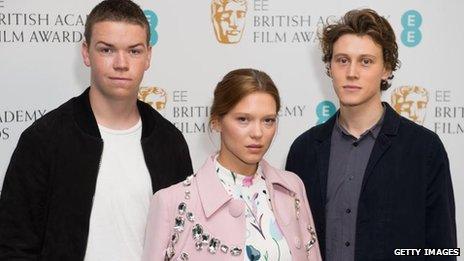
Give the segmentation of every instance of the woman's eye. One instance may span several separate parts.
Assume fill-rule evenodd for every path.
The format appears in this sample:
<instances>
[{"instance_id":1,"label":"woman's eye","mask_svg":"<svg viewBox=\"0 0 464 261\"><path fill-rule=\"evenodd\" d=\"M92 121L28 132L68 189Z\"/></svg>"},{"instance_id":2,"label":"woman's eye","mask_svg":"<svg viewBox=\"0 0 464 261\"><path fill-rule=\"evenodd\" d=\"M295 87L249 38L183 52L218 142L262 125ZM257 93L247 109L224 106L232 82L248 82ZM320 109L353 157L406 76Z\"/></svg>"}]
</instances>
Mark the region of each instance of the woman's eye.
<instances>
[{"instance_id":1,"label":"woman's eye","mask_svg":"<svg viewBox=\"0 0 464 261\"><path fill-rule=\"evenodd\" d=\"M240 122L247 122L248 119L245 117L239 117L236 119Z\"/></svg>"}]
</instances>

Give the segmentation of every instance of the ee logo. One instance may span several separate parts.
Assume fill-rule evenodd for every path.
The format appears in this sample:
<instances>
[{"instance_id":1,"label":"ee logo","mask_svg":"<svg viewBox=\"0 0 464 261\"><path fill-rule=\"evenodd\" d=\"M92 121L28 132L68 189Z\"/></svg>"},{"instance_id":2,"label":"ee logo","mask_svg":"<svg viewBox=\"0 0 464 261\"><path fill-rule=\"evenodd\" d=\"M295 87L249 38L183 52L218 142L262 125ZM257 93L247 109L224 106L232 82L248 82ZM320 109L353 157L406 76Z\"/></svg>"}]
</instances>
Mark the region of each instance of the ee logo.
<instances>
[{"instance_id":1,"label":"ee logo","mask_svg":"<svg viewBox=\"0 0 464 261\"><path fill-rule=\"evenodd\" d=\"M147 18L149 24L150 30L150 36L151 34L150 41L150 45L153 46L157 43L158 39L158 32L157 34L156 28L158 24L158 18L155 12L154 12L150 10L144 10L144 13Z\"/></svg>"},{"instance_id":2,"label":"ee logo","mask_svg":"<svg viewBox=\"0 0 464 261\"><path fill-rule=\"evenodd\" d=\"M316 108L316 114L318 119L317 124L321 124L325 122L336 113L336 108L334 104L332 102L328 101L323 101L319 103Z\"/></svg>"},{"instance_id":3,"label":"ee logo","mask_svg":"<svg viewBox=\"0 0 464 261\"><path fill-rule=\"evenodd\" d=\"M419 29L422 23L422 16L418 11L414 10L409 10L403 14L401 19L401 23L404 29L401 34L401 39L403 44L408 47L415 47L421 42L422 36L420 29Z\"/></svg>"}]
</instances>

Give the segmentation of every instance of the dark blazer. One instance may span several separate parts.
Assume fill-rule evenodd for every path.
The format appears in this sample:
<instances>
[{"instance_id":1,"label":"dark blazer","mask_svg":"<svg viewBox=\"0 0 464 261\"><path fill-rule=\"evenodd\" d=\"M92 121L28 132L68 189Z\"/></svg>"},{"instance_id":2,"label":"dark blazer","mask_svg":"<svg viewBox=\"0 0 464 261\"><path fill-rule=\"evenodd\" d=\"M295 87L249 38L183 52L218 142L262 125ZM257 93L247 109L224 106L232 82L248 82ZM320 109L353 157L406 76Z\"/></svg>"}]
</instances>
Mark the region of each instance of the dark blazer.
<instances>
[{"instance_id":1,"label":"dark blazer","mask_svg":"<svg viewBox=\"0 0 464 261\"><path fill-rule=\"evenodd\" d=\"M455 206L448 159L443 144L435 133L398 115L388 104L384 103L386 107L383 125L371 153L362 184L359 201L356 225L355 260L398 260L405 257L394 255L394 248L456 248ZM325 209L331 137L336 115L325 123L314 127L299 136L292 145L287 159L286 169L299 175L304 182L315 221L322 254L325 255ZM406 257L407 260L425 260L424 255L416 258ZM442 260L455 260L455 257L443 257Z\"/></svg>"},{"instance_id":2,"label":"dark blazer","mask_svg":"<svg viewBox=\"0 0 464 261\"><path fill-rule=\"evenodd\" d=\"M89 88L83 94L70 100L35 122L22 133L7 170L0 199L0 260L14 261L18 260L71 261L84 260L87 243L90 217L103 146L98 127L89 102ZM192 167L187 145L180 131L147 104L136 101L142 122L142 133L141 144L146 164L151 177L153 192L179 182L192 173ZM109 223L112 217L108 217Z\"/></svg>"}]
</instances>

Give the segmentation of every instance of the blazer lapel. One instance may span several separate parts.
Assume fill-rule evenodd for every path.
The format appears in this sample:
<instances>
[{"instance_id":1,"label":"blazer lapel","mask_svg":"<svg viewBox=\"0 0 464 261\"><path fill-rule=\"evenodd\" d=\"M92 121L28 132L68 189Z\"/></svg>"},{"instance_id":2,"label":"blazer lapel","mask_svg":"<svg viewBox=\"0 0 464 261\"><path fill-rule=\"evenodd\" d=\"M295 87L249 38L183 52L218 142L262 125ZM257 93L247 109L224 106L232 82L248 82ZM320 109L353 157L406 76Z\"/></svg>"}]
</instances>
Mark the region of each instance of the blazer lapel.
<instances>
[{"instance_id":1,"label":"blazer lapel","mask_svg":"<svg viewBox=\"0 0 464 261\"><path fill-rule=\"evenodd\" d=\"M327 186L327 182L329 163L330 158L331 136L332 131L334 126L336 117L337 117L338 113L334 114L327 122L322 125L320 130L316 135L317 144L316 153L317 177L319 182L319 186L321 194L321 205L325 206L326 202Z\"/></svg>"},{"instance_id":2,"label":"blazer lapel","mask_svg":"<svg viewBox=\"0 0 464 261\"><path fill-rule=\"evenodd\" d=\"M379 135L372 150L364 175L361 190L361 194L364 189L365 186L368 179L371 175L374 168L380 159L386 151L387 151L391 144L390 138L383 134L379 134Z\"/></svg>"},{"instance_id":3,"label":"blazer lapel","mask_svg":"<svg viewBox=\"0 0 464 261\"><path fill-rule=\"evenodd\" d=\"M382 128L377 138L371 153L364 175L361 189L361 193L362 193L370 176L371 176L375 167L379 161L385 153L390 147L392 142L390 137L397 135L399 125L400 121L400 117L387 103L383 103L386 109L384 121L382 125Z\"/></svg>"}]
</instances>

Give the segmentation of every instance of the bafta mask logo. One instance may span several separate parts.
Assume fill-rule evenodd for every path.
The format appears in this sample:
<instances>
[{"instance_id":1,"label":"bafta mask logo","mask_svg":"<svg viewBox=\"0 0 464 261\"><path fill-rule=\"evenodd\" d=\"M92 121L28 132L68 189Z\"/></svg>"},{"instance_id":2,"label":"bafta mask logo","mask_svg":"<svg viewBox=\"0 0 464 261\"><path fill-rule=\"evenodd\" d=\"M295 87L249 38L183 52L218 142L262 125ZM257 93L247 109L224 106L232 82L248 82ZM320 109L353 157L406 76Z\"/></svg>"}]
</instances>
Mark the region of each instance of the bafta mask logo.
<instances>
[{"instance_id":1,"label":"bafta mask logo","mask_svg":"<svg viewBox=\"0 0 464 261\"><path fill-rule=\"evenodd\" d=\"M150 105L155 109L159 111L164 109L166 105L167 101L167 96L166 91L160 88L153 86L151 87L141 87L138 93L138 99Z\"/></svg>"},{"instance_id":2,"label":"bafta mask logo","mask_svg":"<svg viewBox=\"0 0 464 261\"><path fill-rule=\"evenodd\" d=\"M216 37L220 43L228 44L232 44L240 42L245 27L247 8L247 0L212 0L211 9L211 15Z\"/></svg>"},{"instance_id":3,"label":"bafta mask logo","mask_svg":"<svg viewBox=\"0 0 464 261\"><path fill-rule=\"evenodd\" d=\"M391 103L396 112L405 117L421 125L423 124L425 119L426 113L426 109L429 99L428 91L425 88L417 86L402 86L394 90L391 96Z\"/></svg>"}]
</instances>

